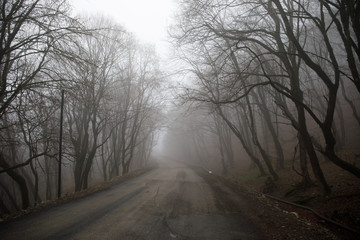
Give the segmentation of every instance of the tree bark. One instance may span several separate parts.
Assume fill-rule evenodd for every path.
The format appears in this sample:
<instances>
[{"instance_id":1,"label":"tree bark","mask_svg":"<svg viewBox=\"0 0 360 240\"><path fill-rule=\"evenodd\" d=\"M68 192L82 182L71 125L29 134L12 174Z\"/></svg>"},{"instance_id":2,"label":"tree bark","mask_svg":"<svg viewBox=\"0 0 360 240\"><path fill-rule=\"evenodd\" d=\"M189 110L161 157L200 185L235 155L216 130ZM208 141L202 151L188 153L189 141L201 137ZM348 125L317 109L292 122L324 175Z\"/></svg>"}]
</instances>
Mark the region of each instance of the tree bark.
<instances>
[{"instance_id":1,"label":"tree bark","mask_svg":"<svg viewBox=\"0 0 360 240\"><path fill-rule=\"evenodd\" d=\"M299 152L300 164L302 179L301 183L302 187L306 188L312 186L313 184L308 171L307 160L307 153L305 145L301 137L299 136L298 135L299 145Z\"/></svg>"},{"instance_id":2,"label":"tree bark","mask_svg":"<svg viewBox=\"0 0 360 240\"><path fill-rule=\"evenodd\" d=\"M275 148L277 155L277 167L280 169L284 169L284 155L282 147L277 134L271 120L271 117L268 110L264 107L266 107L266 103L264 97L263 90L262 92L261 87L259 87L258 90L259 95L261 100L261 103L259 100L256 94L253 94L253 96L262 113L267 126L271 134Z\"/></svg>"},{"instance_id":3,"label":"tree bark","mask_svg":"<svg viewBox=\"0 0 360 240\"><path fill-rule=\"evenodd\" d=\"M274 179L274 180L278 180L280 178L279 177L273 168L271 161L269 158L268 154L266 152L262 147L258 139L253 113L253 112L249 98L249 96L247 96L245 97L246 101L246 104L249 112L250 124L249 123L250 130L252 134L254 145L258 148L265 163L270 173Z\"/></svg>"},{"instance_id":4,"label":"tree bark","mask_svg":"<svg viewBox=\"0 0 360 240\"><path fill-rule=\"evenodd\" d=\"M22 203L22 209L26 209L29 207L30 203L29 198L29 194L26 182L24 178L14 170L9 170L5 172L16 182L19 187L21 195ZM6 161L3 155L4 154L0 152L0 166L5 169L10 168L10 166Z\"/></svg>"}]
</instances>

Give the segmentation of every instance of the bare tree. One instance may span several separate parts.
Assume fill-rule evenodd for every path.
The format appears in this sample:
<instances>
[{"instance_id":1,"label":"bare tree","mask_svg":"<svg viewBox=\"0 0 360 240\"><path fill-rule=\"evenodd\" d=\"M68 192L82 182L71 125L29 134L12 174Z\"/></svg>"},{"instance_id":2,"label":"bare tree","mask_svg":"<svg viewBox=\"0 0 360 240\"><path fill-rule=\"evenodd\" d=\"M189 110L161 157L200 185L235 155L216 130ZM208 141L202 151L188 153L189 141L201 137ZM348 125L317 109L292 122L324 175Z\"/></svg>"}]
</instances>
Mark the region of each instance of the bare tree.
<instances>
[{"instance_id":1,"label":"bare tree","mask_svg":"<svg viewBox=\"0 0 360 240\"><path fill-rule=\"evenodd\" d=\"M257 90L256 94L252 94L252 96L257 105L261 112L267 128L269 129L277 154L277 168L282 169L284 168L285 161L284 156L283 150L280 142L279 137L274 126L269 109L268 110L267 98L268 96L265 95L265 90L261 87L259 87L255 90Z\"/></svg>"},{"instance_id":2,"label":"bare tree","mask_svg":"<svg viewBox=\"0 0 360 240\"><path fill-rule=\"evenodd\" d=\"M216 113L213 113L213 117L215 125L216 135L218 136L219 142L219 147L221 155L222 163L225 173L227 170L227 166L228 164L230 168L234 166L234 153L232 145L232 135L231 130L221 119ZM225 156L226 158L226 163L225 160Z\"/></svg>"},{"instance_id":3,"label":"bare tree","mask_svg":"<svg viewBox=\"0 0 360 240\"><path fill-rule=\"evenodd\" d=\"M107 122L105 117L110 116L106 113L106 99L110 97L110 87L114 80L115 73L114 69L121 50L121 35L123 31L115 26L111 29L105 29L103 24L110 24L104 19L97 19L93 28L99 28L90 35L84 35L75 40L72 46L73 55L79 57L69 62L67 57L61 62L65 68L69 69L64 78L68 78L67 93L66 118L68 122L72 152L75 163L74 167L75 187L75 191L87 188L89 175L97 150L104 142L107 138L101 140L100 136Z\"/></svg>"},{"instance_id":4,"label":"bare tree","mask_svg":"<svg viewBox=\"0 0 360 240\"><path fill-rule=\"evenodd\" d=\"M1 206L8 212L20 208L25 208L46 198L51 199L54 192L58 149L58 117L60 104L58 94L62 89L66 89L65 110L65 134L64 151L67 163L74 166L75 191L86 189L92 174L96 177L93 164L101 159L104 159L105 179L108 179L111 163L112 149L104 147L110 138L114 128L124 126L124 111L120 112L121 117L117 119L115 106L119 105L123 106L126 96L130 96L126 113L128 123L126 129L127 156L131 158L140 148L144 153L137 158L148 159L153 143L153 135L157 127L157 119L152 114L158 102L152 91L159 86L157 63L153 53L146 57L145 50L130 64L126 51L130 52L130 43L135 39L122 28L103 18L86 18L83 24L68 15L68 5L66 1L44 0L12 0L1 2L0 11L0 133L0 171L1 177L0 194L6 196L4 201L0 201ZM117 101L114 89L119 86L123 90L121 100ZM136 74L129 75L129 79L122 78L126 72L131 72L130 66L135 69ZM121 85L127 81L131 82L130 87ZM135 49L140 49L140 45L136 45ZM124 169L129 170L130 163ZM120 145L114 146L121 150Z\"/></svg>"},{"instance_id":5,"label":"bare tree","mask_svg":"<svg viewBox=\"0 0 360 240\"><path fill-rule=\"evenodd\" d=\"M46 155L51 155L48 144L52 136L49 132L45 135L42 126L54 112L54 108L42 109L40 108L53 101L49 99L51 88L55 87L55 79L48 77L51 71L48 67L52 55L57 49L60 44L66 42L71 36L80 32L80 28L75 19L69 17L67 1L38 0L34 1L12 0L1 2L0 11L0 107L0 142L1 148L0 155L1 173L6 173L11 179L17 183L18 187L14 187L13 192L16 193L19 188L22 201L21 207L26 208L34 202L39 201L39 170L42 166L42 158ZM32 177L27 173L31 171ZM30 169L24 167L29 165ZM16 198L15 194L12 199Z\"/></svg>"},{"instance_id":6,"label":"bare tree","mask_svg":"<svg viewBox=\"0 0 360 240\"><path fill-rule=\"evenodd\" d=\"M0 97L0 116L3 115L11 104L23 90L35 88L44 84L44 80L36 77L41 73L45 71L49 53L62 41L69 35L78 31L78 28L72 24L76 21L67 16L67 6L66 1L50 1L38 0L34 1L13 0L9 1L3 1L1 5L1 14L0 63L1 78Z\"/></svg>"},{"instance_id":7,"label":"bare tree","mask_svg":"<svg viewBox=\"0 0 360 240\"><path fill-rule=\"evenodd\" d=\"M154 93L159 84L160 77L157 62L157 58L151 50L138 48L140 49L130 50L129 63L128 67L129 71L126 77L127 81L127 90L126 109L129 110L125 114L122 124L121 155L122 173L124 174L129 172L130 165L133 159L135 150L138 145L147 138L147 137L154 129L150 127L150 131L143 132L147 120L151 115L152 111L156 110L155 106L156 102ZM140 133L146 133L143 135Z\"/></svg>"},{"instance_id":8,"label":"bare tree","mask_svg":"<svg viewBox=\"0 0 360 240\"><path fill-rule=\"evenodd\" d=\"M323 121L318 118L310 109L306 108L308 112L319 126L322 131L326 144L324 152L329 159L338 166L352 173L358 177L360 177L360 170L342 159L336 154L335 149L336 140L332 130L337 100L337 94L343 70L340 66L339 61L336 56L337 54L335 47L330 39L327 29L331 28L332 23L326 19L327 14L331 15L331 11L327 1L321 1L315 9L318 10L318 14L312 14L307 10L306 5L300 3L296 6L301 10L295 13L300 16L304 15L309 17L316 28L317 28L319 35L324 42L325 47L324 50L327 51L328 56L327 60L332 69L332 72L326 72L322 66L322 62L317 60L318 55L313 56L309 53L312 49L307 49L294 33L289 17L285 16L287 11L295 9L292 5L290 10L278 1L273 1L276 9L279 13L278 19L282 21L284 25L284 31L294 46L301 60L322 80L328 91L327 98L327 108L326 115ZM356 83L358 76L353 71L354 83ZM328 13L324 11L325 7L329 11ZM350 66L350 69L354 69L350 65L354 64L349 62ZM351 57L347 50L348 57ZM332 18L332 20L336 22L336 19Z\"/></svg>"},{"instance_id":9,"label":"bare tree","mask_svg":"<svg viewBox=\"0 0 360 240\"><path fill-rule=\"evenodd\" d=\"M338 99L337 94L341 77L348 78L355 83L357 78L355 60L351 57L358 49L354 37L357 30L349 26L350 18L355 26L358 21L348 16L355 16L353 10L359 6L355 3L351 7L343 2L323 1L316 2L308 1L220 1L203 0L205 1L185 1L182 17L173 36L177 44L188 53L189 46L205 46L210 49L216 49L227 52L229 57L233 59L235 69L242 80L234 81L230 88L231 94L223 94L220 99L212 99L214 103L222 104L236 102L243 98L256 86L269 84L276 90L293 101L297 110L297 115L298 130L305 146L315 175L323 187L324 192L330 191L320 167L311 136L307 128L306 114L318 125L326 144L323 153L338 166L358 176L359 172L357 168L339 158L335 151L336 137L333 132L334 122L334 115ZM304 88L309 87L304 80L304 69L312 71L310 80L316 76L320 79L320 87L325 89L326 107L324 118L319 117L304 92ZM335 36L341 36L341 40L346 46L345 52L335 46L339 43L331 40ZM353 60L344 65L344 59L336 57L344 54ZM338 17L336 13L340 9L349 13L347 16ZM229 80L229 71L220 66L222 74L227 74ZM260 81L255 81L251 76L260 76ZM222 79L222 87L229 83ZM311 40L316 45L308 45ZM243 86L236 83L246 82ZM200 50L196 50L192 53L197 54ZM283 82L284 78L289 81Z\"/></svg>"}]
</instances>

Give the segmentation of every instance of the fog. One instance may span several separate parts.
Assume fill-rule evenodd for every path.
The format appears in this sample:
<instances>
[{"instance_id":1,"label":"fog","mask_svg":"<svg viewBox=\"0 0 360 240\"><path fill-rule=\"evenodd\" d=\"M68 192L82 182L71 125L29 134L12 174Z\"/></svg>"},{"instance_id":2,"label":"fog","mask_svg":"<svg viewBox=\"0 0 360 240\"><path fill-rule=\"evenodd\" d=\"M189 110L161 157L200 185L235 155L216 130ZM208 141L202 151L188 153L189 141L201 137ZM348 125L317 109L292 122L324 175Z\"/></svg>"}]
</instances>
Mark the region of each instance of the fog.
<instances>
[{"instance_id":1,"label":"fog","mask_svg":"<svg viewBox=\"0 0 360 240\"><path fill-rule=\"evenodd\" d=\"M338 5L329 5L328 1L293 1L286 6L279 1L269 1L267 5L260 1L197 1L193 0L171 1L24 1L14 0L2 3L2 14L11 20L2 22L0 58L0 216L32 207L44 202L57 199L61 195L84 191L102 182L108 182L139 170L158 168L176 162L189 168L204 170L226 178L235 178L248 173L250 178L262 185L268 180L276 186L276 181L286 182L297 190L312 189L320 196L332 194L337 198L336 186L350 186L346 194L358 187L355 179L360 178L360 126L359 39L357 15L349 9L344 14ZM63 130L60 134L60 114L63 109ZM346 183L335 176L350 176ZM61 101L61 91L65 91L65 99ZM19 9L12 12L17 3Z\"/></svg>"}]
</instances>

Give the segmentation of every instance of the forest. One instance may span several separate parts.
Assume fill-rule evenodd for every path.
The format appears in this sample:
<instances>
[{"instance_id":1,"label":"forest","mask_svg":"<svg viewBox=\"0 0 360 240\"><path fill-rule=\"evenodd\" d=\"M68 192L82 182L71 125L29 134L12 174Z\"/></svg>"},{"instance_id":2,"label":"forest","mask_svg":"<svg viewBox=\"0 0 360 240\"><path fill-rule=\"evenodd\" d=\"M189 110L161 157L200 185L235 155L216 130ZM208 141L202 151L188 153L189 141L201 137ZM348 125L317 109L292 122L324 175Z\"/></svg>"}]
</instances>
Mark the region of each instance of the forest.
<instances>
[{"instance_id":1,"label":"forest","mask_svg":"<svg viewBox=\"0 0 360 240\"><path fill-rule=\"evenodd\" d=\"M162 101L160 91L161 74L156 53L152 47L140 44L134 35L113 21L100 16L91 16L79 18L72 17L70 4L66 1L50 0L25 1L21 0L1 1L0 77L0 214L8 213L33 206L47 200L56 199L61 193L58 188L59 170L59 159L61 159L63 189L71 187L73 191L80 191L88 188L89 179L97 177L107 181L114 177L127 173L132 169L144 168L147 164L158 126L160 122Z\"/></svg>"},{"instance_id":2,"label":"forest","mask_svg":"<svg viewBox=\"0 0 360 240\"><path fill-rule=\"evenodd\" d=\"M155 47L142 43L130 32L114 21L101 16L74 17L71 13L71 6L66 0L10 0L1 2L0 75L0 214L11 213L58 197L59 164L63 169L62 176L63 186L76 192L87 189L91 181L99 178L105 181L148 166L155 145L159 140L157 154L186 162L223 175L236 175L239 169L256 169L259 176L269 176L270 181L278 181L280 170L289 169L301 177L298 187L305 188L316 184L325 196L332 191L322 165L328 162L359 179L360 101L360 2L356 0L179 0L175 20L168 30L173 53L169 66L161 66Z\"/></svg>"},{"instance_id":3,"label":"forest","mask_svg":"<svg viewBox=\"0 0 360 240\"><path fill-rule=\"evenodd\" d=\"M186 153L189 159L198 160L200 164L208 164L207 168L220 168L223 173L231 172L236 175L236 167L240 161L249 160L252 167L257 167L260 176L268 175L275 181L279 178L277 170L293 168L301 177L300 186L306 188L316 182L326 196L331 190L320 163L329 162L358 178L360 177L359 160L359 136L360 131L359 104L360 83L359 78L360 42L360 6L359 1L337 1L327 0L321 1L303 0L299 1L283 0L256 1L236 0L204 0L200 1L184 0L181 4L181 10L170 33L182 69L178 71L184 80L176 89L185 113L172 113L178 116L189 116L182 122L173 124L167 136L169 152ZM176 146L171 145L172 141L178 142ZM178 150L178 145L187 151Z\"/></svg>"}]
</instances>

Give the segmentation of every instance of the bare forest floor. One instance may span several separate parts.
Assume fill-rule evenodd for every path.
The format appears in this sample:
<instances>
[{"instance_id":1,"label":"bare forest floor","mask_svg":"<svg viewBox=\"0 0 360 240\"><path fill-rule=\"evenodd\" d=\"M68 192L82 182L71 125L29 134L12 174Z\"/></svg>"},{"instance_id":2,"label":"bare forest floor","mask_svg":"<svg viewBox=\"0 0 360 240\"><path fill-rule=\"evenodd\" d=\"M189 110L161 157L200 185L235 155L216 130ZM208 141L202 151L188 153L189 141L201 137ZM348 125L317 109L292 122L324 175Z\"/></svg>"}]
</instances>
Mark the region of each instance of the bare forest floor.
<instances>
[{"instance_id":1,"label":"bare forest floor","mask_svg":"<svg viewBox=\"0 0 360 240\"><path fill-rule=\"evenodd\" d=\"M321 165L325 176L332 190L332 194L324 196L311 173L311 177L314 182L314 186L304 189L298 186L301 179L297 173L289 168L277 171L280 177L278 181L269 181L269 176L259 177L257 169L244 170L233 172L231 177L226 177L252 192L262 192L266 189L267 194L287 201L309 207L321 215L334 221L360 232L360 179L336 166L330 162L322 162ZM286 204L271 200L282 209L289 212L292 212L298 216L311 222L325 225L328 229L346 237L348 233L350 238L354 234L349 234L349 231L343 229L335 226L334 224L330 224L315 215L310 211Z\"/></svg>"}]
</instances>

